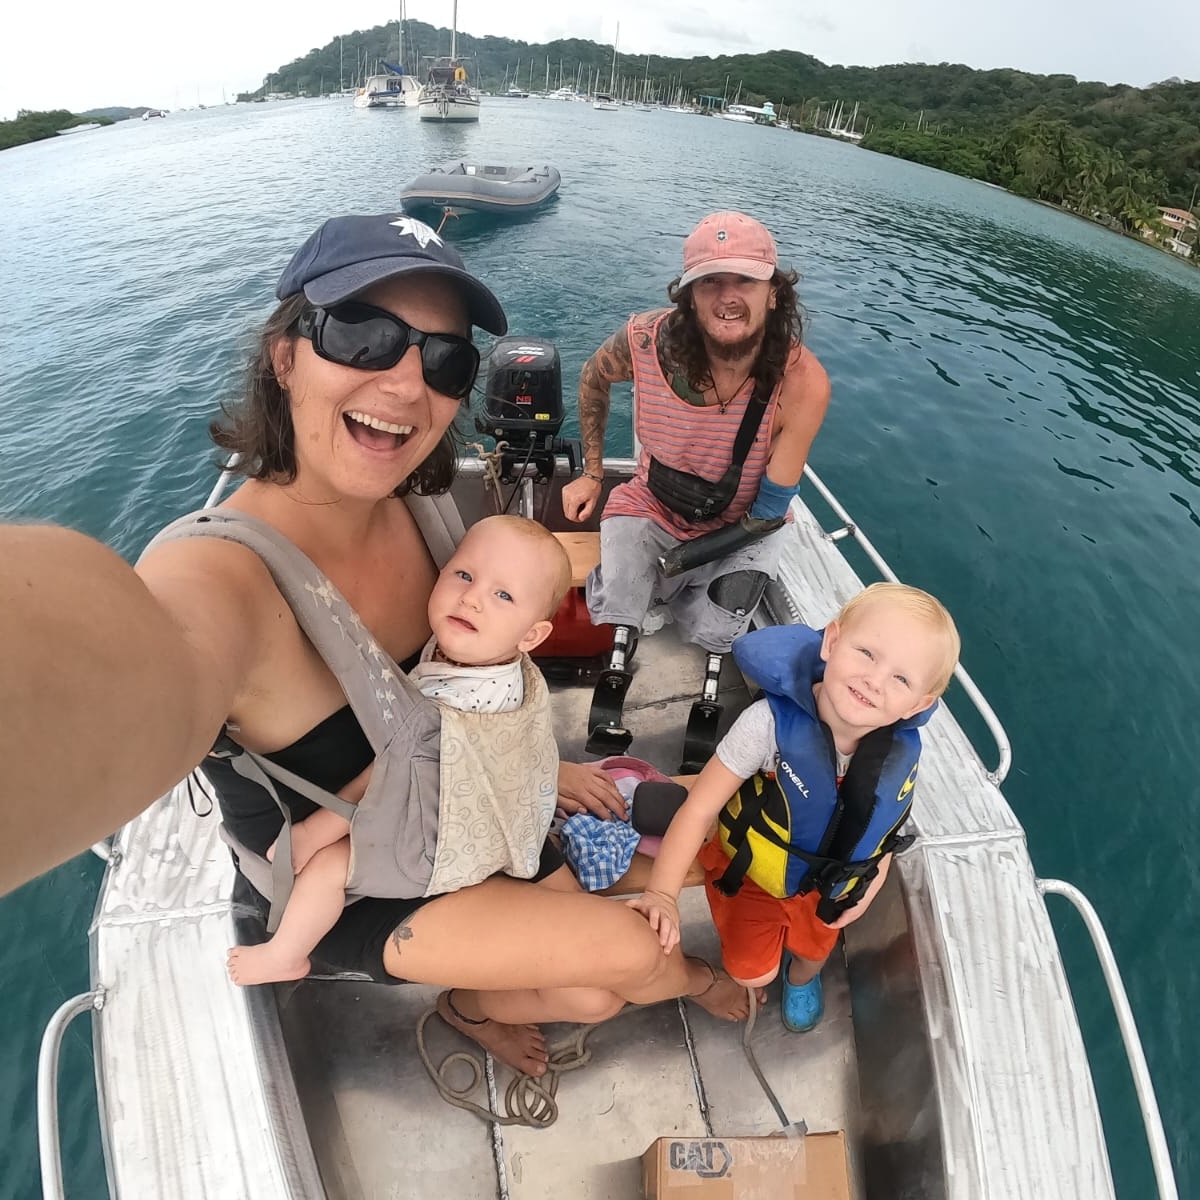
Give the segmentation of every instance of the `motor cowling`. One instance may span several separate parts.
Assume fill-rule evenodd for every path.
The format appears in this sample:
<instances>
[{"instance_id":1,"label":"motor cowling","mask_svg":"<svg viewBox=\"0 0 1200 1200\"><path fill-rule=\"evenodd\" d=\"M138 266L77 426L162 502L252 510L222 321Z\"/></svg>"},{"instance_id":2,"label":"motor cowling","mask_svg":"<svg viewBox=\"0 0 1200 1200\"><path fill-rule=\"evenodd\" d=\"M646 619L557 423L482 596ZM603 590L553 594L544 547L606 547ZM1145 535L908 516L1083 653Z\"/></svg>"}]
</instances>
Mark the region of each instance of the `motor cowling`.
<instances>
[{"instance_id":1,"label":"motor cowling","mask_svg":"<svg viewBox=\"0 0 1200 1200\"><path fill-rule=\"evenodd\" d=\"M491 352L482 415L475 421L478 431L508 444L514 450L546 444L558 434L564 419L561 363L556 345L545 339L515 336L498 339Z\"/></svg>"},{"instance_id":2,"label":"motor cowling","mask_svg":"<svg viewBox=\"0 0 1200 1200\"><path fill-rule=\"evenodd\" d=\"M581 455L577 439L562 440L557 436L564 420L561 361L556 346L545 338L510 336L497 340L490 354L482 414L475 419L476 431L496 439L500 452L501 480L509 484L529 475L542 484L554 477L557 456L565 454L572 475L577 470Z\"/></svg>"}]
</instances>

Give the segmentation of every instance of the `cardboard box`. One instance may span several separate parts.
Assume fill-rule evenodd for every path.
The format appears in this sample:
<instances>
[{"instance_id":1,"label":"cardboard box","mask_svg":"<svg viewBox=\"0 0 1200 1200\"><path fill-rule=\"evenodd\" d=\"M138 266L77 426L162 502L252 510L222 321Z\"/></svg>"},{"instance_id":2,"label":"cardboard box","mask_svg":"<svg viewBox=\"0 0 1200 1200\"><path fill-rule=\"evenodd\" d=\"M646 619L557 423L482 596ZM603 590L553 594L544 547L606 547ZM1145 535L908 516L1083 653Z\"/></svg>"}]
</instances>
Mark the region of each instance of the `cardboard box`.
<instances>
[{"instance_id":1,"label":"cardboard box","mask_svg":"<svg viewBox=\"0 0 1200 1200\"><path fill-rule=\"evenodd\" d=\"M851 1200L844 1132L812 1133L803 1138L763 1137L692 1138L680 1137L658 1138L642 1156L643 1192L646 1200Z\"/></svg>"}]
</instances>

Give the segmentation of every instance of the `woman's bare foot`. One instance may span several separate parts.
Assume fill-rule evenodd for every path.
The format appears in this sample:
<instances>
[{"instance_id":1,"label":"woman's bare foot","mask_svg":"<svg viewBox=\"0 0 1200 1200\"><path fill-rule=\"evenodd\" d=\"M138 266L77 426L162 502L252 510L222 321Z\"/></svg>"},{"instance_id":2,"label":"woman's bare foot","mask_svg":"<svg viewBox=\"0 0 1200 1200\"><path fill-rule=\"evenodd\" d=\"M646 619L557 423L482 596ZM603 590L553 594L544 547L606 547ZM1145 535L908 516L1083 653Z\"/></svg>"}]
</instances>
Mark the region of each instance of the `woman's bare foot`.
<instances>
[{"instance_id":1,"label":"woman's bare foot","mask_svg":"<svg viewBox=\"0 0 1200 1200\"><path fill-rule=\"evenodd\" d=\"M700 959L688 960L697 963L712 976L700 992L689 993L689 998L695 1001L706 1011L719 1018L732 1021L742 1021L747 1019L749 1014L749 1004L746 987L734 980L725 972ZM765 1002L765 989L759 987L755 992L760 1006Z\"/></svg>"},{"instance_id":2,"label":"woman's bare foot","mask_svg":"<svg viewBox=\"0 0 1200 1200\"><path fill-rule=\"evenodd\" d=\"M437 1012L447 1024L474 1041L500 1061L519 1072L540 1078L547 1070L548 1056L544 1036L537 1025L509 1025L488 1019L479 1024L472 1024L460 1018L449 1006L449 992L443 992L437 997Z\"/></svg>"},{"instance_id":3,"label":"woman's bare foot","mask_svg":"<svg viewBox=\"0 0 1200 1200\"><path fill-rule=\"evenodd\" d=\"M292 980L306 977L310 970L310 961L306 956L298 960L285 957L275 950L273 941L257 945L232 947L227 955L227 970L232 981L240 986Z\"/></svg>"}]
</instances>

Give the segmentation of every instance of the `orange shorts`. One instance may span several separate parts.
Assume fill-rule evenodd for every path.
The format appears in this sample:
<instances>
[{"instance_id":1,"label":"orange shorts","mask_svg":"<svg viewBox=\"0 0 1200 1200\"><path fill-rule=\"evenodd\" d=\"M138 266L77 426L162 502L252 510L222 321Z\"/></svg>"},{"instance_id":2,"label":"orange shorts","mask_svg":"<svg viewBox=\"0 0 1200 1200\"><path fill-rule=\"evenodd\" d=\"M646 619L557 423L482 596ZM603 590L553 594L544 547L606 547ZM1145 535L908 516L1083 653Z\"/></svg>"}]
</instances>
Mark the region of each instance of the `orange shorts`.
<instances>
[{"instance_id":1,"label":"orange shorts","mask_svg":"<svg viewBox=\"0 0 1200 1200\"><path fill-rule=\"evenodd\" d=\"M716 889L715 882L724 872L730 861L715 836L700 851L698 861L704 870L706 892L711 913L720 938L725 969L738 981L760 978L778 970L785 947L797 957L813 962L823 962L832 951L840 931L831 928L815 916L820 897L818 892L782 899L770 895L747 877L735 896L726 896Z\"/></svg>"}]
</instances>

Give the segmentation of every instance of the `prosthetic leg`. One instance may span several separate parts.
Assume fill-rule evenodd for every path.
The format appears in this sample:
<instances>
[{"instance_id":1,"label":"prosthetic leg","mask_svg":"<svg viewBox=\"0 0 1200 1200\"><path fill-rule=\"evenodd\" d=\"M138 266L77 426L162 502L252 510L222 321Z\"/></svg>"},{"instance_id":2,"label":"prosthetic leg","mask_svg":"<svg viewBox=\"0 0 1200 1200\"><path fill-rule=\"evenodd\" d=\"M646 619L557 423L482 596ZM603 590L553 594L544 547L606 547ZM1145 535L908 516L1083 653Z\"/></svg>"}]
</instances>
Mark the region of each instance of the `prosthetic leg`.
<instances>
[{"instance_id":1,"label":"prosthetic leg","mask_svg":"<svg viewBox=\"0 0 1200 1200\"><path fill-rule=\"evenodd\" d=\"M724 655L708 653L701 697L693 703L686 726L680 774L695 774L701 771L715 750L718 724L723 708L717 701L720 674Z\"/></svg>"},{"instance_id":2,"label":"prosthetic leg","mask_svg":"<svg viewBox=\"0 0 1200 1200\"><path fill-rule=\"evenodd\" d=\"M632 734L623 724L622 707L633 676L627 666L637 645L637 631L630 625L616 625L614 632L613 647L608 667L601 674L594 691L588 721L589 735L585 746L588 753L604 756L625 754L632 739Z\"/></svg>"},{"instance_id":3,"label":"prosthetic leg","mask_svg":"<svg viewBox=\"0 0 1200 1200\"><path fill-rule=\"evenodd\" d=\"M680 774L698 773L715 751L719 721L724 707L716 701L724 654L708 651L701 697L693 703L686 727ZM714 604L745 624L758 604L770 578L764 572L753 570L739 570L718 577L709 585L708 594Z\"/></svg>"}]
</instances>

